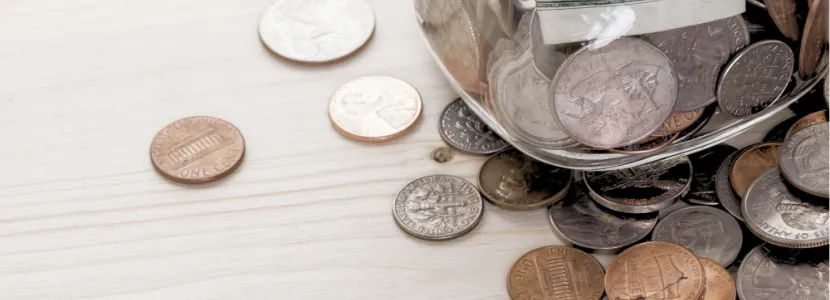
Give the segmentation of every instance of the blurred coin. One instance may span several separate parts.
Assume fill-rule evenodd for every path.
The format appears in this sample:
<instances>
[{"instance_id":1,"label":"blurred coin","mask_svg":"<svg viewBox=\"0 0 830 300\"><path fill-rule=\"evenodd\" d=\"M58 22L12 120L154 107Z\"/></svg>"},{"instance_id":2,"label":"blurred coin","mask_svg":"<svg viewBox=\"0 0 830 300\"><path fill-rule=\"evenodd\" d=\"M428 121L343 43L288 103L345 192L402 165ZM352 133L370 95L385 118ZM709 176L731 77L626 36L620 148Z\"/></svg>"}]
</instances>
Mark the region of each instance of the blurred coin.
<instances>
[{"instance_id":1,"label":"blurred coin","mask_svg":"<svg viewBox=\"0 0 830 300\"><path fill-rule=\"evenodd\" d=\"M571 170L557 167L540 162L514 149L508 149L489 158L483 165L478 175L479 184L482 194L494 204L505 209L518 210L529 210L548 206L553 203L562 199L567 193L573 178L573 174Z\"/></svg>"},{"instance_id":2,"label":"blurred coin","mask_svg":"<svg viewBox=\"0 0 830 300\"><path fill-rule=\"evenodd\" d=\"M743 149L734 162L731 167L730 176L730 182L735 192L739 197L744 198L747 188L763 173L769 169L778 167L778 153L781 143L759 143Z\"/></svg>"},{"instance_id":3,"label":"blurred coin","mask_svg":"<svg viewBox=\"0 0 830 300\"><path fill-rule=\"evenodd\" d=\"M670 135L674 133L678 133L684 130L694 124L703 114L705 108L701 108L692 111L680 112L674 112L670 115L659 129L652 134L654 135L661 136Z\"/></svg>"},{"instance_id":4,"label":"blurred coin","mask_svg":"<svg viewBox=\"0 0 830 300\"><path fill-rule=\"evenodd\" d=\"M798 40L800 31L797 19L796 6L796 0L764 0L765 6L769 14L781 33L787 38L794 41Z\"/></svg>"},{"instance_id":5,"label":"blurred coin","mask_svg":"<svg viewBox=\"0 0 830 300\"><path fill-rule=\"evenodd\" d=\"M674 108L677 95L677 80L671 62L660 50L641 40L632 38L619 38L599 47L594 44L589 44L571 55L557 72L551 89L554 111L564 130L576 140L586 145L602 149L622 147L636 143L657 130L664 122Z\"/></svg>"},{"instance_id":6,"label":"blurred coin","mask_svg":"<svg viewBox=\"0 0 830 300\"><path fill-rule=\"evenodd\" d=\"M335 92L330 101L329 108L329 116L333 126L338 132L347 137L356 140L366 142L381 142L396 138L407 132L416 122L420 116L422 108L421 98L417 90L406 82L393 77L372 75L360 77L346 83Z\"/></svg>"},{"instance_id":7,"label":"blurred coin","mask_svg":"<svg viewBox=\"0 0 830 300\"><path fill-rule=\"evenodd\" d=\"M738 151L734 151L720 164L716 177L716 191L719 202L724 208L738 220L744 221L741 212L741 199L737 196L732 187L729 181L731 166L740 152Z\"/></svg>"},{"instance_id":8,"label":"blurred coin","mask_svg":"<svg viewBox=\"0 0 830 300\"><path fill-rule=\"evenodd\" d=\"M624 251L609 264L605 278L605 288L609 299L678 299L695 300L702 297L706 286L703 267L699 260L692 252L681 246L666 242L646 242L632 247Z\"/></svg>"},{"instance_id":9,"label":"blurred coin","mask_svg":"<svg viewBox=\"0 0 830 300\"><path fill-rule=\"evenodd\" d=\"M558 49L556 45L545 44L542 35L542 29L537 11L529 13L531 17L529 32L529 38L532 51L532 56L533 64L540 74L546 78L549 82L554 76L559 68L568 57L562 50ZM578 50L574 49L571 52Z\"/></svg>"},{"instance_id":10,"label":"blurred coin","mask_svg":"<svg viewBox=\"0 0 830 300\"><path fill-rule=\"evenodd\" d=\"M692 181L690 191L684 200L694 204L715 206L720 203L717 195L716 188L717 183L716 179L718 170L724 160L738 149L725 144L719 144L705 150L693 154L689 156L694 172Z\"/></svg>"},{"instance_id":11,"label":"blurred coin","mask_svg":"<svg viewBox=\"0 0 830 300\"><path fill-rule=\"evenodd\" d=\"M552 246L546 246L534 250L522 256L513 266L510 270L507 277L507 289L511 300L528 299L565 299L598 300L602 297L604 289L603 283L604 273L602 265L592 256L582 251L570 247Z\"/></svg>"},{"instance_id":12,"label":"blurred coin","mask_svg":"<svg viewBox=\"0 0 830 300\"><path fill-rule=\"evenodd\" d=\"M682 193L686 192L691 182L692 168L688 158L680 156L630 168L610 171L585 173L585 183L589 190L589 195L601 205L615 211L627 213L644 213L655 212L672 204Z\"/></svg>"},{"instance_id":13,"label":"blurred coin","mask_svg":"<svg viewBox=\"0 0 830 300\"><path fill-rule=\"evenodd\" d=\"M686 247L699 257L712 259L722 266L728 266L736 259L742 244L742 233L739 223L729 214L717 208L704 206L692 206L675 211L659 221L652 235L652 240L671 242Z\"/></svg>"},{"instance_id":14,"label":"blurred coin","mask_svg":"<svg viewBox=\"0 0 830 300\"><path fill-rule=\"evenodd\" d=\"M211 182L222 178L233 172L240 164L245 152L245 143L241 132L233 125L223 120L217 118L201 116L183 118L174 122L161 129L154 138L150 147L150 157L155 170L168 179L181 183L194 184Z\"/></svg>"},{"instance_id":15,"label":"blurred coin","mask_svg":"<svg viewBox=\"0 0 830 300\"><path fill-rule=\"evenodd\" d=\"M797 116L793 116L781 122L768 131L762 141L765 142L779 142L779 143L783 142L786 136L786 132L801 118Z\"/></svg>"},{"instance_id":16,"label":"blurred coin","mask_svg":"<svg viewBox=\"0 0 830 300\"><path fill-rule=\"evenodd\" d=\"M396 197L393 207L393 214L396 224L407 233L415 237L427 240L444 240L456 238L470 232L480 221L483 214L483 201L478 191L474 185L459 177L447 175L433 175L416 179L405 186Z\"/></svg>"},{"instance_id":17,"label":"blurred coin","mask_svg":"<svg viewBox=\"0 0 830 300\"><path fill-rule=\"evenodd\" d=\"M679 137L680 133L674 133L674 134L663 136L653 136L648 137L639 143L619 148L608 149L609 152L621 153L630 155L639 154L645 154L655 152L663 149L669 145Z\"/></svg>"},{"instance_id":18,"label":"blurred coin","mask_svg":"<svg viewBox=\"0 0 830 300\"><path fill-rule=\"evenodd\" d=\"M455 148L468 153L485 155L494 153L509 148L509 144L489 129L477 115L469 109L467 105L459 98L447 105L442 113L439 128L440 135L447 144Z\"/></svg>"},{"instance_id":19,"label":"blurred coin","mask_svg":"<svg viewBox=\"0 0 830 300\"><path fill-rule=\"evenodd\" d=\"M672 61L677 74L679 87L676 104L673 110L683 112L697 110L716 101L715 91L718 75L722 65L727 62L732 55L750 43L749 34L746 24L741 16L734 16L701 24L647 34L642 37L664 52Z\"/></svg>"},{"instance_id":20,"label":"blurred coin","mask_svg":"<svg viewBox=\"0 0 830 300\"><path fill-rule=\"evenodd\" d=\"M799 74L804 80L815 76L822 56L826 51L828 40L828 0L811 0L810 8L807 17L801 42L799 54L798 69Z\"/></svg>"},{"instance_id":21,"label":"blurred coin","mask_svg":"<svg viewBox=\"0 0 830 300\"><path fill-rule=\"evenodd\" d=\"M734 116L745 117L762 111L776 101L784 91L793 73L793 66L794 56L791 48L779 40L767 40L754 43L736 55L723 70L717 89L717 99L722 110Z\"/></svg>"},{"instance_id":22,"label":"blurred coin","mask_svg":"<svg viewBox=\"0 0 830 300\"><path fill-rule=\"evenodd\" d=\"M800 190L816 196L827 198L829 193L830 176L828 170L830 151L828 128L828 123L824 122L807 127L797 132L785 140L779 151L779 159L780 169L785 179L791 184Z\"/></svg>"},{"instance_id":23,"label":"blurred coin","mask_svg":"<svg viewBox=\"0 0 830 300\"><path fill-rule=\"evenodd\" d=\"M777 300L828 300L830 293L827 280L830 275L826 248L797 250L780 248L767 244L757 246L748 254L739 268L737 279L737 291L740 299Z\"/></svg>"},{"instance_id":24,"label":"blurred coin","mask_svg":"<svg viewBox=\"0 0 830 300\"><path fill-rule=\"evenodd\" d=\"M310 1L278 0L262 14L259 24L259 31L260 37L264 44L274 52L289 59L305 62L323 62L332 61L348 55L360 48L371 36L374 30L375 22L372 10L364 0Z\"/></svg>"},{"instance_id":25,"label":"blurred coin","mask_svg":"<svg viewBox=\"0 0 830 300\"><path fill-rule=\"evenodd\" d=\"M828 122L827 114L828 114L827 110L823 110L821 111L813 112L799 119L786 131L785 139L791 136L796 132L815 124L824 123Z\"/></svg>"},{"instance_id":26,"label":"blurred coin","mask_svg":"<svg viewBox=\"0 0 830 300\"><path fill-rule=\"evenodd\" d=\"M707 258L701 258L700 261L703 266L705 276L706 288L703 297L699 300L735 300L737 296L736 291L735 283L729 272L715 261Z\"/></svg>"}]
</instances>

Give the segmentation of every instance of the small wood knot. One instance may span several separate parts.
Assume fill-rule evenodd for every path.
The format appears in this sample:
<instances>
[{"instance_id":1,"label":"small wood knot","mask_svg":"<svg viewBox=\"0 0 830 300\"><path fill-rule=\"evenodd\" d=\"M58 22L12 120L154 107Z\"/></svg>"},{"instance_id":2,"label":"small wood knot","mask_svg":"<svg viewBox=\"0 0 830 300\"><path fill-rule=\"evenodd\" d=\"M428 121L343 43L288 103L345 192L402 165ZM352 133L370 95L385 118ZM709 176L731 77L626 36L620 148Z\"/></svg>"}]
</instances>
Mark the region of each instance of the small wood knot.
<instances>
[{"instance_id":1,"label":"small wood knot","mask_svg":"<svg viewBox=\"0 0 830 300\"><path fill-rule=\"evenodd\" d=\"M445 163L449 161L453 158L455 153L454 152L451 148L447 147L441 147L436 149L432 152L431 157L433 160L439 163Z\"/></svg>"}]
</instances>

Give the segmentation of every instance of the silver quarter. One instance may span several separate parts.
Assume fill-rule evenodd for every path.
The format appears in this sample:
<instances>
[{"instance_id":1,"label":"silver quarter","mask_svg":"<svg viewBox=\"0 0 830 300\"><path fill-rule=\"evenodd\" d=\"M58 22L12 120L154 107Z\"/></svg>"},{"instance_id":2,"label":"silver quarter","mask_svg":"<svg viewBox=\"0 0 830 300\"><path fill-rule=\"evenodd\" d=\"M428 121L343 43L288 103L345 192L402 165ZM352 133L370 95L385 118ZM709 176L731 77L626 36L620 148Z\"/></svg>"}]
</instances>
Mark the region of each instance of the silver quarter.
<instances>
[{"instance_id":1,"label":"silver quarter","mask_svg":"<svg viewBox=\"0 0 830 300\"><path fill-rule=\"evenodd\" d=\"M789 192L781 177L779 170L776 168L765 172L750 186L743 200L742 213L746 224L750 231L764 241L779 246L791 248L809 248L822 246L828 244L828 219L830 215L826 206L816 205L798 198Z\"/></svg>"},{"instance_id":2,"label":"silver quarter","mask_svg":"<svg viewBox=\"0 0 830 300\"><path fill-rule=\"evenodd\" d=\"M733 153L738 150L730 145L720 144L700 152L690 155L689 158L692 164L694 172L690 190L684 200L694 204L715 206L720 203L716 190L718 170L724 160L728 158Z\"/></svg>"},{"instance_id":3,"label":"silver quarter","mask_svg":"<svg viewBox=\"0 0 830 300\"><path fill-rule=\"evenodd\" d=\"M461 99L457 99L446 106L442 113L439 125L439 131L442 138L447 144L457 149L467 153L484 155L495 153L508 148L510 145L491 130L484 123Z\"/></svg>"},{"instance_id":4,"label":"silver quarter","mask_svg":"<svg viewBox=\"0 0 830 300\"><path fill-rule=\"evenodd\" d=\"M643 39L651 43L664 52L672 61L678 77L679 91L675 111L693 111L716 101L715 89L719 72L723 64L727 62L731 56L750 43L749 34L746 24L741 16L735 16L711 22L643 35Z\"/></svg>"},{"instance_id":5,"label":"silver quarter","mask_svg":"<svg viewBox=\"0 0 830 300\"><path fill-rule=\"evenodd\" d=\"M584 180L589 191L589 195L601 205L612 210L625 213L646 213L655 212L672 205L681 195L687 191L692 180L692 166L688 158L680 156L626 169L601 172L585 172Z\"/></svg>"},{"instance_id":6,"label":"silver quarter","mask_svg":"<svg viewBox=\"0 0 830 300\"><path fill-rule=\"evenodd\" d=\"M824 122L810 126L796 132L784 141L779 151L779 161L781 173L788 182L800 190L816 196L828 198L828 184L830 180L830 174L828 174L828 156L830 156L830 150L828 130L828 123Z\"/></svg>"},{"instance_id":7,"label":"silver quarter","mask_svg":"<svg viewBox=\"0 0 830 300\"><path fill-rule=\"evenodd\" d=\"M427 240L445 240L459 237L471 231L481 220L483 213L483 201L476 187L471 183L459 177L448 175L433 175L416 179L405 186L398 194L393 205L393 216L397 225L409 234L415 237Z\"/></svg>"},{"instance_id":8,"label":"silver quarter","mask_svg":"<svg viewBox=\"0 0 830 300\"><path fill-rule=\"evenodd\" d=\"M726 211L733 215L738 220L744 221L741 210L741 200L732 188L729 178L732 164L740 152L741 151L735 151L722 161L718 169L716 176L716 191L719 202L724 207Z\"/></svg>"},{"instance_id":9,"label":"silver quarter","mask_svg":"<svg viewBox=\"0 0 830 300\"><path fill-rule=\"evenodd\" d=\"M674 108L677 95L677 78L670 61L659 49L639 39L629 38L621 38L609 42L598 48L593 44L584 47L570 56L557 72L551 88L554 111L564 130L576 140L586 145L603 149L623 147L636 143L649 135L661 127Z\"/></svg>"},{"instance_id":10,"label":"silver quarter","mask_svg":"<svg viewBox=\"0 0 830 300\"><path fill-rule=\"evenodd\" d=\"M747 254L739 268L736 283L737 291L740 299L747 300L828 300L830 292L828 288L828 278L830 274L827 258L827 250L809 249L800 250L779 248L768 244L763 244L756 247Z\"/></svg>"},{"instance_id":11,"label":"silver quarter","mask_svg":"<svg viewBox=\"0 0 830 300\"><path fill-rule=\"evenodd\" d=\"M514 149L508 149L489 158L483 165L479 172L478 178L479 186L483 195L495 205L506 209L517 210L530 210L548 206L557 201L561 200L567 193L573 179L573 174L571 170L557 167L540 162Z\"/></svg>"},{"instance_id":12,"label":"silver quarter","mask_svg":"<svg viewBox=\"0 0 830 300\"><path fill-rule=\"evenodd\" d=\"M687 248L699 257L711 259L726 267L730 265L737 257L743 241L740 225L730 214L717 208L704 206L692 206L675 211L659 221L652 235L652 240L676 243Z\"/></svg>"},{"instance_id":13,"label":"silver quarter","mask_svg":"<svg viewBox=\"0 0 830 300\"><path fill-rule=\"evenodd\" d=\"M773 40L767 40L754 43L736 55L725 68L721 75L717 89L717 99L722 110L734 116L743 117L751 115L764 110L777 100L784 91L788 84L793 73L794 63L794 55L790 47L781 41Z\"/></svg>"}]
</instances>

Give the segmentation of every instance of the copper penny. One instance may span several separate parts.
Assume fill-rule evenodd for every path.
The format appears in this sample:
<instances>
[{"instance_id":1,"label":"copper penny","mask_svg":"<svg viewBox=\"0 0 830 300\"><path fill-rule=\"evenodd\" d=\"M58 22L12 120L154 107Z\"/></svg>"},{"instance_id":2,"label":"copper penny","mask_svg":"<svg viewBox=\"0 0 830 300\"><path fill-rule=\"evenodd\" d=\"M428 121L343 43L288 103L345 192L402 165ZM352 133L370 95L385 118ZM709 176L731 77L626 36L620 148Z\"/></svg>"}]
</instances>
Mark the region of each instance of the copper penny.
<instances>
[{"instance_id":1,"label":"copper penny","mask_svg":"<svg viewBox=\"0 0 830 300\"><path fill-rule=\"evenodd\" d=\"M661 127L652 134L653 135L662 136L669 135L674 133L678 133L689 127L693 124L702 116L704 111L706 107L703 107L696 110L685 112L674 112L669 116Z\"/></svg>"},{"instance_id":2,"label":"copper penny","mask_svg":"<svg viewBox=\"0 0 830 300\"><path fill-rule=\"evenodd\" d=\"M236 127L225 121L217 118L201 116L183 118L170 124L159 131L152 141L150 149L150 155L153 166L160 174L171 180L182 183L203 183L215 181L226 176L238 167L242 160L245 150L244 138Z\"/></svg>"},{"instance_id":3,"label":"copper penny","mask_svg":"<svg viewBox=\"0 0 830 300\"><path fill-rule=\"evenodd\" d=\"M703 297L699 300L732 300L736 299L736 290L735 283L728 271L715 261L707 258L701 258L700 261L704 269L706 288Z\"/></svg>"},{"instance_id":4,"label":"copper penny","mask_svg":"<svg viewBox=\"0 0 830 300\"><path fill-rule=\"evenodd\" d=\"M815 75L823 53L828 40L828 0L811 0L809 12L807 16L800 47L798 66L799 75L803 78L810 78Z\"/></svg>"},{"instance_id":5,"label":"copper penny","mask_svg":"<svg viewBox=\"0 0 830 300\"><path fill-rule=\"evenodd\" d=\"M534 250L524 255L516 262L508 273L507 286L509 295L511 300L526 299L563 299L586 300L598 300L602 297L604 288L602 279L605 274L601 265L593 256L574 248L558 246L546 246Z\"/></svg>"},{"instance_id":6,"label":"copper penny","mask_svg":"<svg viewBox=\"0 0 830 300\"><path fill-rule=\"evenodd\" d=\"M703 267L699 259L690 251L684 247L676 244L665 242L646 242L634 246L624 251L610 263L605 279L606 292L609 299L658 299L699 300L702 296L706 287Z\"/></svg>"},{"instance_id":7,"label":"copper penny","mask_svg":"<svg viewBox=\"0 0 830 300\"><path fill-rule=\"evenodd\" d=\"M800 31L797 19L796 8L796 0L765 0L764 3L766 6L768 12L776 26L783 35L791 40L798 40Z\"/></svg>"},{"instance_id":8,"label":"copper penny","mask_svg":"<svg viewBox=\"0 0 830 300\"><path fill-rule=\"evenodd\" d=\"M828 122L827 117L827 113L826 109L821 111L813 112L803 117L794 123L786 133L785 138L789 137L794 134L794 133L812 125Z\"/></svg>"},{"instance_id":9,"label":"copper penny","mask_svg":"<svg viewBox=\"0 0 830 300\"><path fill-rule=\"evenodd\" d=\"M743 198L749 186L762 174L769 169L778 167L778 153L781 143L760 143L745 148L738 156L732 165L730 175L730 181L733 189L737 195Z\"/></svg>"}]
</instances>

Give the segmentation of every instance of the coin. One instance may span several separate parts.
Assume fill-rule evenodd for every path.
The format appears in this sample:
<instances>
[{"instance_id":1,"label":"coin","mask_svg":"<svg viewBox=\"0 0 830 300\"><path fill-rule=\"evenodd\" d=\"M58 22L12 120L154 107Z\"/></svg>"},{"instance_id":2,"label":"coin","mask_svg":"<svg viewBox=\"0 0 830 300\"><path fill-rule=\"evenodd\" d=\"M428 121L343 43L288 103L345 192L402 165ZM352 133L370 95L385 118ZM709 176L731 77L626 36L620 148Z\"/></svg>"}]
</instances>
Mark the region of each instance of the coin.
<instances>
[{"instance_id":1,"label":"coin","mask_svg":"<svg viewBox=\"0 0 830 300\"><path fill-rule=\"evenodd\" d=\"M717 99L722 110L734 116L741 117L752 115L765 109L777 100L784 91L793 73L793 64L794 58L792 50L785 43L775 40L767 40L754 43L736 55L726 66L721 74L720 80L717 89Z\"/></svg>"},{"instance_id":2,"label":"coin","mask_svg":"<svg viewBox=\"0 0 830 300\"><path fill-rule=\"evenodd\" d=\"M646 242L632 247L624 251L609 264L605 278L606 293L609 299L664 299L697 300L703 295L706 285L703 267L700 261L692 252L681 246L666 242Z\"/></svg>"},{"instance_id":3,"label":"coin","mask_svg":"<svg viewBox=\"0 0 830 300\"><path fill-rule=\"evenodd\" d=\"M528 14L531 16L528 38L531 44L533 65L545 79L550 80L554 77L558 69L569 56L559 49L554 45L550 45L545 43L542 36L542 29L538 12L535 11ZM574 49L570 52L578 50Z\"/></svg>"},{"instance_id":4,"label":"coin","mask_svg":"<svg viewBox=\"0 0 830 300\"><path fill-rule=\"evenodd\" d=\"M549 218L553 228L558 232L560 236L571 243L580 247L596 250L604 250L615 251L631 245L644 239L652 230L657 222L657 213L632 215L607 212L597 205L586 193L586 188L580 183L574 183L565 199L555 203L549 208Z\"/></svg>"},{"instance_id":5,"label":"coin","mask_svg":"<svg viewBox=\"0 0 830 300\"><path fill-rule=\"evenodd\" d=\"M690 155L689 158L692 163L694 171L690 191L684 199L688 202L701 205L718 205L720 202L716 190L717 181L716 180L718 169L724 160L738 149L725 144L719 144L700 152Z\"/></svg>"},{"instance_id":6,"label":"coin","mask_svg":"<svg viewBox=\"0 0 830 300\"><path fill-rule=\"evenodd\" d=\"M461 0L417 0L416 9L425 23L424 32L433 48L447 70L458 84L465 90L472 93L478 93L482 92L483 71L485 60L488 56L487 51L483 51L485 44L473 23L473 19Z\"/></svg>"},{"instance_id":7,"label":"coin","mask_svg":"<svg viewBox=\"0 0 830 300\"><path fill-rule=\"evenodd\" d=\"M562 199L567 193L573 179L573 174L571 170L557 167L540 162L514 149L508 149L490 157L483 165L477 177L482 194L495 205L506 209L517 210L529 210L547 206Z\"/></svg>"},{"instance_id":8,"label":"coin","mask_svg":"<svg viewBox=\"0 0 830 300\"><path fill-rule=\"evenodd\" d=\"M810 0L811 4L804 29L799 52L798 71L800 76L805 79L813 77L816 73L823 53L828 43L828 0Z\"/></svg>"},{"instance_id":9,"label":"coin","mask_svg":"<svg viewBox=\"0 0 830 300\"><path fill-rule=\"evenodd\" d=\"M767 244L758 246L748 253L740 267L737 278L737 291L740 299L777 300L828 300L828 285L827 280L830 275L827 258L827 249L822 249L818 251L812 249L800 250L778 248Z\"/></svg>"},{"instance_id":10,"label":"coin","mask_svg":"<svg viewBox=\"0 0 830 300\"><path fill-rule=\"evenodd\" d=\"M153 139L150 149L150 157L155 170L165 177L176 182L192 184L212 182L227 176L239 166L245 153L245 143L242 134L235 126L221 119L203 116L195 116L182 119L174 122L161 129Z\"/></svg>"},{"instance_id":11,"label":"coin","mask_svg":"<svg viewBox=\"0 0 830 300\"><path fill-rule=\"evenodd\" d=\"M791 248L809 248L822 246L828 244L828 218L830 218L827 207L816 205L798 198L790 193L785 185L778 169L773 169L764 173L749 187L746 196L743 200L742 213L746 223L751 232L766 242L779 246Z\"/></svg>"},{"instance_id":12,"label":"coin","mask_svg":"<svg viewBox=\"0 0 830 300\"><path fill-rule=\"evenodd\" d=\"M427 240L445 240L459 237L471 231L481 220L483 213L483 201L478 191L474 185L464 179L449 175L433 175L417 179L409 183L398 193L393 206L393 214L396 224L407 233L415 237Z\"/></svg>"},{"instance_id":13,"label":"coin","mask_svg":"<svg viewBox=\"0 0 830 300\"><path fill-rule=\"evenodd\" d=\"M674 133L678 133L693 125L703 114L705 107L696 110L681 112L674 112L670 115L659 129L652 134L654 135L661 136L670 135Z\"/></svg>"},{"instance_id":14,"label":"coin","mask_svg":"<svg viewBox=\"0 0 830 300\"><path fill-rule=\"evenodd\" d=\"M735 283L730 274L726 269L713 260L705 258L701 258L700 261L703 267L705 276L706 288L703 297L699 300L735 300L737 296L736 291Z\"/></svg>"},{"instance_id":15,"label":"coin","mask_svg":"<svg viewBox=\"0 0 830 300\"><path fill-rule=\"evenodd\" d=\"M730 182L734 191L739 197L744 198L747 188L763 173L769 169L778 167L778 153L781 143L760 143L748 147L742 150L731 166L730 177Z\"/></svg>"},{"instance_id":16,"label":"coin","mask_svg":"<svg viewBox=\"0 0 830 300\"><path fill-rule=\"evenodd\" d=\"M785 138L787 138L791 136L795 133L805 128L815 124L824 123L828 122L827 114L828 114L827 110L823 110L821 111L813 112L801 118L792 125L786 133Z\"/></svg>"},{"instance_id":17,"label":"coin","mask_svg":"<svg viewBox=\"0 0 830 300\"><path fill-rule=\"evenodd\" d=\"M677 80L670 61L660 50L641 40L632 38L621 38L612 41L597 49L595 45L587 45L570 56L557 72L551 88L554 111L564 130L574 139L586 145L602 149L622 147L636 143L657 130L671 113L677 97Z\"/></svg>"},{"instance_id":18,"label":"coin","mask_svg":"<svg viewBox=\"0 0 830 300\"><path fill-rule=\"evenodd\" d=\"M330 101L329 108L329 116L333 126L338 132L347 137L355 140L367 142L381 142L396 138L407 132L416 122L420 116L422 108L421 97L416 89L404 81L392 77L375 75L360 77L346 83L335 92Z\"/></svg>"},{"instance_id":19,"label":"coin","mask_svg":"<svg viewBox=\"0 0 830 300\"><path fill-rule=\"evenodd\" d=\"M730 17L692 26L683 27L644 35L643 38L654 45L665 53L673 63L674 68L677 73L679 90L674 110L680 112L693 111L704 107L716 101L715 89L718 75L722 65L727 62L732 55L750 43L749 34L746 24L741 16Z\"/></svg>"},{"instance_id":20,"label":"coin","mask_svg":"<svg viewBox=\"0 0 830 300\"><path fill-rule=\"evenodd\" d=\"M735 193L732 187L729 179L731 166L740 152L739 151L735 151L725 159L723 161L719 167L716 177L716 194L721 205L738 220L744 221L741 212L741 200Z\"/></svg>"},{"instance_id":21,"label":"coin","mask_svg":"<svg viewBox=\"0 0 830 300\"><path fill-rule=\"evenodd\" d=\"M801 118L797 116L793 116L781 122L768 131L762 141L765 142L778 142L780 143L784 141L786 136L786 132Z\"/></svg>"},{"instance_id":22,"label":"coin","mask_svg":"<svg viewBox=\"0 0 830 300\"><path fill-rule=\"evenodd\" d=\"M602 280L605 274L601 264L592 256L575 248L556 246L546 246L534 250L520 257L509 271L507 279L507 289L511 300L527 299L565 299L598 300L602 297L604 289Z\"/></svg>"},{"instance_id":23,"label":"coin","mask_svg":"<svg viewBox=\"0 0 830 300\"><path fill-rule=\"evenodd\" d=\"M742 242L742 232L739 224L731 215L717 208L705 206L692 206L675 211L659 221L652 235L652 240L671 242L686 247L699 257L712 259L723 266L728 266L737 258Z\"/></svg>"},{"instance_id":24,"label":"coin","mask_svg":"<svg viewBox=\"0 0 830 300\"><path fill-rule=\"evenodd\" d=\"M675 133L670 135L664 136L652 136L648 137L639 143L619 148L608 149L609 152L621 153L626 154L632 155L637 154L645 154L655 152L663 149L669 145L673 142L679 137L680 133Z\"/></svg>"},{"instance_id":25,"label":"coin","mask_svg":"<svg viewBox=\"0 0 830 300\"><path fill-rule=\"evenodd\" d=\"M344 57L358 50L373 34L375 23L373 12L367 3L361 0L313 1L278 0L262 14L259 24L259 32L261 40L272 51L288 59L305 62L328 62Z\"/></svg>"},{"instance_id":26,"label":"coin","mask_svg":"<svg viewBox=\"0 0 830 300\"><path fill-rule=\"evenodd\" d=\"M655 212L673 204L678 197L687 190L691 182L692 168L688 158L680 156L654 162L630 168L603 172L588 172L584 174L584 180L591 196L598 204L615 211L627 213L644 213Z\"/></svg>"},{"instance_id":27,"label":"coin","mask_svg":"<svg viewBox=\"0 0 830 300\"><path fill-rule=\"evenodd\" d=\"M704 128L712 118L718 109L718 105L710 105L705 108L700 118L693 124L679 133L679 137L675 141L675 143L678 143L686 141L694 137Z\"/></svg>"},{"instance_id":28,"label":"coin","mask_svg":"<svg viewBox=\"0 0 830 300\"><path fill-rule=\"evenodd\" d=\"M828 130L828 123L824 122L807 127L797 132L787 139L782 145L779 152L779 162L781 171L784 177L790 184L803 191L816 196L827 198L830 193L828 186L830 179L828 172L830 150Z\"/></svg>"},{"instance_id":29,"label":"coin","mask_svg":"<svg viewBox=\"0 0 830 300\"><path fill-rule=\"evenodd\" d=\"M459 98L447 105L442 113L439 128L440 135L446 143L455 148L468 153L485 155L495 153L502 150L507 149L510 145L496 134L484 124L482 120Z\"/></svg>"},{"instance_id":30,"label":"coin","mask_svg":"<svg viewBox=\"0 0 830 300\"><path fill-rule=\"evenodd\" d=\"M798 40L800 31L797 19L796 6L795 0L764 0L765 7L779 31L787 38L794 41Z\"/></svg>"}]
</instances>

